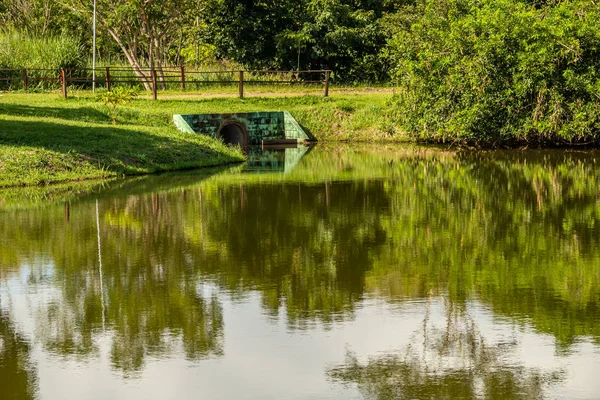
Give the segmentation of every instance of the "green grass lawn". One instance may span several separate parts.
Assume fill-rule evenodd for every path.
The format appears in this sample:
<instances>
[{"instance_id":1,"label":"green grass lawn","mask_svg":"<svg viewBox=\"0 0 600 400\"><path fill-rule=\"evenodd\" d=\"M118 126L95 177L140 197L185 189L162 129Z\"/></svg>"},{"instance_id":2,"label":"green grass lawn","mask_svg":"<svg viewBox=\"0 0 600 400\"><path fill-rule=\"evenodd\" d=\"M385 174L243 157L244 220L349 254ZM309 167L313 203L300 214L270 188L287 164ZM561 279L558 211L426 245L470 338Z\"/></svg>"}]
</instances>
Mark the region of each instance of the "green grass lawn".
<instances>
[{"instance_id":1,"label":"green grass lawn","mask_svg":"<svg viewBox=\"0 0 600 400\"><path fill-rule=\"evenodd\" d=\"M119 120L119 124L126 124L151 121L156 126L172 126L172 114L253 112L254 111L289 111L303 127L307 131L319 141L402 141L407 140L391 122L389 102L392 96L391 92L375 90L333 94L330 98L325 98L320 94L307 94L299 93L295 97L286 91L287 96L277 96L276 92L260 97L250 97L242 99L235 97L214 97L214 93L200 93L201 98L196 94L176 92L159 93L159 99L154 103L147 94L124 107ZM70 92L74 97L65 102L73 101L80 105L85 104L97 110L103 109L88 92ZM343 90L351 91L350 87Z\"/></svg>"},{"instance_id":2,"label":"green grass lawn","mask_svg":"<svg viewBox=\"0 0 600 400\"><path fill-rule=\"evenodd\" d=\"M222 113L289 110L302 126L319 141L346 141L404 140L403 136L390 124L387 103L391 95L386 93L336 95L328 98L316 95L308 95L293 97L213 98L177 97L155 101L141 97L120 107L117 125L112 125L107 108L89 93L72 91L70 99L64 99L57 94L13 93L0 94L0 187L44 184L54 182L123 176L216 165L243 160L241 152L202 135L189 135L175 130L171 115L181 113Z\"/></svg>"}]
</instances>

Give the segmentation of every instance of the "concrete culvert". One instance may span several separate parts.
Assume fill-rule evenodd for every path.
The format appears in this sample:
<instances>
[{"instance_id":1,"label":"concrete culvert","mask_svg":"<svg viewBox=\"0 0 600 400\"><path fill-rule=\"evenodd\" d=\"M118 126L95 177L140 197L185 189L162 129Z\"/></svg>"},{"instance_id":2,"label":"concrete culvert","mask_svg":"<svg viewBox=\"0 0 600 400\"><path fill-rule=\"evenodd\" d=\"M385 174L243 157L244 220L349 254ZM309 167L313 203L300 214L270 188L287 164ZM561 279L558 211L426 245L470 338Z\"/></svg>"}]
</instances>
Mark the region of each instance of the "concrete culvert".
<instances>
[{"instance_id":1,"label":"concrete culvert","mask_svg":"<svg viewBox=\"0 0 600 400\"><path fill-rule=\"evenodd\" d=\"M236 123L228 123L223 125L219 131L218 135L226 144L239 145L243 147L249 145L249 139L247 130L242 124Z\"/></svg>"}]
</instances>

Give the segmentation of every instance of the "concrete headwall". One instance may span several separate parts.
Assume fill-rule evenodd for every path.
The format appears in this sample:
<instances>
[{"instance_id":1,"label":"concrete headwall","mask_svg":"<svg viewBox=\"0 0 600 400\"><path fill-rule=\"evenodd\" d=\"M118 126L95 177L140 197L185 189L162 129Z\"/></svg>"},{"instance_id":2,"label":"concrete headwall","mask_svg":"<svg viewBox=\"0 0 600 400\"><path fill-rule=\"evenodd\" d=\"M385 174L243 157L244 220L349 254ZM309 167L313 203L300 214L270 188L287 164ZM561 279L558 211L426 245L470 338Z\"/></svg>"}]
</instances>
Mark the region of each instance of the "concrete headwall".
<instances>
[{"instance_id":1,"label":"concrete headwall","mask_svg":"<svg viewBox=\"0 0 600 400\"><path fill-rule=\"evenodd\" d=\"M178 129L184 132L205 134L216 138L219 132L222 127L231 123L235 123L240 124L245 127L248 133L250 144L257 145L261 144L262 140L285 139L297 139L299 143L310 139L289 112L256 112L254 113L210 114L194 114L174 115L174 122Z\"/></svg>"}]
</instances>

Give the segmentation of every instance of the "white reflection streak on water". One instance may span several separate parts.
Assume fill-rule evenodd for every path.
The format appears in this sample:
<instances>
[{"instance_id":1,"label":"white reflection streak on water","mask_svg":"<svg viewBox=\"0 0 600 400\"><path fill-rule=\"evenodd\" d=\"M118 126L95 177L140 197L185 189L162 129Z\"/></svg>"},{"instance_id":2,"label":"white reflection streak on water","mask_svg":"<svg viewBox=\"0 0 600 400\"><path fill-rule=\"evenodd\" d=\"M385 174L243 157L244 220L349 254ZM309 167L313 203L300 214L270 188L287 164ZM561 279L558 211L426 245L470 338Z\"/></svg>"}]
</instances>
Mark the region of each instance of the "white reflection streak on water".
<instances>
[{"instance_id":1,"label":"white reflection streak on water","mask_svg":"<svg viewBox=\"0 0 600 400\"><path fill-rule=\"evenodd\" d=\"M97 235L98 251L99 269L100 285L101 297L102 319L102 330L105 331L105 304L104 300L103 277L103 270L101 248L101 238L100 227L99 210L99 206L98 199L96 199L96 215Z\"/></svg>"}]
</instances>

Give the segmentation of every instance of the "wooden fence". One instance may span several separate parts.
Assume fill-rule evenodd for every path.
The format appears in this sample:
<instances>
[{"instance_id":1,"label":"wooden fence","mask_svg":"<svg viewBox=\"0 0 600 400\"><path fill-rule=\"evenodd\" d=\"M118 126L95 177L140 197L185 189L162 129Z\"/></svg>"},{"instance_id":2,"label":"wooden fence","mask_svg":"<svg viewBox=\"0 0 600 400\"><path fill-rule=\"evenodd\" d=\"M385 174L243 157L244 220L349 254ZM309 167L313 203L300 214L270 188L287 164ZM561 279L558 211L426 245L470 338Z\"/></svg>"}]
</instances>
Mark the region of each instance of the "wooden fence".
<instances>
[{"instance_id":1,"label":"wooden fence","mask_svg":"<svg viewBox=\"0 0 600 400\"><path fill-rule=\"evenodd\" d=\"M321 85L325 97L329 97L330 70L276 71L246 70L216 71L201 71L181 66L158 69L143 69L135 70L130 67L105 67L94 70L89 68L67 69L0 69L0 89L12 90L19 89L26 91L34 87L42 89L62 89L62 95L67 99L70 88L85 89L91 89L95 87L103 87L110 91L114 86L123 85L144 89L152 92L152 96L155 101L160 91L173 90L193 92L203 85L238 85L238 96L243 99L245 87L252 85Z\"/></svg>"}]
</instances>

